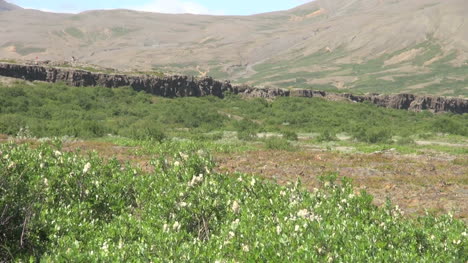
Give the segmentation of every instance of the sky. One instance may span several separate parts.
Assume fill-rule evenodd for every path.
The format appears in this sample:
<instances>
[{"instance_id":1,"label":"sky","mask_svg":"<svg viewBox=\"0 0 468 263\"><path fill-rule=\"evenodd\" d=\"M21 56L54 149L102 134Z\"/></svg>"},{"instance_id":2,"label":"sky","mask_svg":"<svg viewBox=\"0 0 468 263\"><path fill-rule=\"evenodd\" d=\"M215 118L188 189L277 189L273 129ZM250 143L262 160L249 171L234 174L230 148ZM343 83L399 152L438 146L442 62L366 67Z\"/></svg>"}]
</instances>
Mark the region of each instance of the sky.
<instances>
[{"instance_id":1,"label":"sky","mask_svg":"<svg viewBox=\"0 0 468 263\"><path fill-rule=\"evenodd\" d=\"M77 13L82 11L100 9L116 9L120 8L131 9L141 11L169 13L185 13L202 14L225 15L247 15L289 9L295 7L311 0L82 0L78 1L74 0L8 0L6 1L20 6L26 8L38 9L44 11L54 12Z\"/></svg>"}]
</instances>

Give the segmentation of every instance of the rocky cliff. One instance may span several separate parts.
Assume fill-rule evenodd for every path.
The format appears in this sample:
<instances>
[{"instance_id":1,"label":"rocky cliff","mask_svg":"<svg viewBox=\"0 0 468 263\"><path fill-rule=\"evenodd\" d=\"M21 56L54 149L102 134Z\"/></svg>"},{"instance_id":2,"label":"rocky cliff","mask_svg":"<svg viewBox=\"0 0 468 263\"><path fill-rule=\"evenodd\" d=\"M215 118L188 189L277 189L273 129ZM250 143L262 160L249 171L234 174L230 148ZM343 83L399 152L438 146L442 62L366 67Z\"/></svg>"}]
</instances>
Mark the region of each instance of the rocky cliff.
<instances>
[{"instance_id":1,"label":"rocky cliff","mask_svg":"<svg viewBox=\"0 0 468 263\"><path fill-rule=\"evenodd\" d=\"M382 95L377 94L361 95L328 93L329 92L300 89L288 90L273 88L261 89L244 85L240 86L233 86L229 81L221 82L208 77L200 78L181 76L158 77L143 75L134 76L130 75L97 73L67 68L60 68L37 65L27 65L0 63L0 76L18 78L30 81L61 82L75 86L96 86L113 87L129 86L138 91L145 91L152 94L169 98L191 96L206 96L210 95L223 98L225 93L238 94L245 97L273 99L277 97L318 97L331 100L346 100L354 102L369 102L382 107L415 111L427 110L433 112L449 112L461 114L468 113L468 99L428 96L422 96L410 94Z\"/></svg>"}]
</instances>

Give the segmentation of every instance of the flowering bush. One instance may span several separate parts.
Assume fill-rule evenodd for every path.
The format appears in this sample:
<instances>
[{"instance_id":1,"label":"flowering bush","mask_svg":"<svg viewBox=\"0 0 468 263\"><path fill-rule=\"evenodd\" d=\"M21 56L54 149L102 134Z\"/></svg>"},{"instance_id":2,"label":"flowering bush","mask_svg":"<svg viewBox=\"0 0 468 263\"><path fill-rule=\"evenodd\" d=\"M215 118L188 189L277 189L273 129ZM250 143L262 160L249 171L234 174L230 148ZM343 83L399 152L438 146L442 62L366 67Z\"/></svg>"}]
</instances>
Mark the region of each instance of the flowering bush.
<instances>
[{"instance_id":1,"label":"flowering bush","mask_svg":"<svg viewBox=\"0 0 468 263\"><path fill-rule=\"evenodd\" d=\"M169 147L163 143L157 158L151 162L154 171L149 173L115 160L103 160L96 155L82 156L45 145L34 148L24 145L0 145L0 261L50 261L54 262L75 261L116 261L131 262L140 261L257 262L285 262L465 262L468 258L467 228L464 223L447 216L437 218L428 216L414 220L403 217L399 209L390 205L379 209L371 204L373 198L364 192L355 193L349 181L344 178L338 181L332 176L323 180L323 188L310 192L301 189L300 183L283 187L243 174L220 174L213 172L214 164L209 154L194 148Z\"/></svg>"}]
</instances>

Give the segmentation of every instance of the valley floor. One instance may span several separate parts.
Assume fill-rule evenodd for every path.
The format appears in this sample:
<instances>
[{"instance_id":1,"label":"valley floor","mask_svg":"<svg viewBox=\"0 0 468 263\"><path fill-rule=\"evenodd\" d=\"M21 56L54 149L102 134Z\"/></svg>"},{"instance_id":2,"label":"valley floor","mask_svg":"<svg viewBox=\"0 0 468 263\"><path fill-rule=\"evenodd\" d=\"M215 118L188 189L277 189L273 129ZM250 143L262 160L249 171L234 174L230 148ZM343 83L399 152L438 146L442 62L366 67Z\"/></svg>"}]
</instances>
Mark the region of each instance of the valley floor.
<instances>
[{"instance_id":1,"label":"valley floor","mask_svg":"<svg viewBox=\"0 0 468 263\"><path fill-rule=\"evenodd\" d=\"M335 145L314 143L301 139L293 150L267 149L260 141L252 142L221 140L202 145L211 151L217 165L216 171L227 174L240 173L256 175L282 185L294 183L299 180L306 189L312 191L320 186L320 177L333 173L352 179L356 191L365 190L374 196L374 205L383 206L388 198L402 209L406 215L411 217L428 213L438 215L451 213L456 217L468 223L468 167L466 150L468 146L465 142L453 143L430 140L422 142L423 146L413 146L420 151L405 154L404 149L397 149L383 146L359 145L350 144L345 147L336 142ZM155 157L153 149L159 143L146 143L120 138L103 138L94 140L66 140L62 147L66 151L79 151L83 154L95 151L101 156L108 158L116 157L121 162L128 162L145 170L152 171L150 160ZM12 139L3 134L0 138L0 144ZM38 140L24 140L16 139L16 141L37 144ZM444 145L443 151L435 150L430 146Z\"/></svg>"}]
</instances>

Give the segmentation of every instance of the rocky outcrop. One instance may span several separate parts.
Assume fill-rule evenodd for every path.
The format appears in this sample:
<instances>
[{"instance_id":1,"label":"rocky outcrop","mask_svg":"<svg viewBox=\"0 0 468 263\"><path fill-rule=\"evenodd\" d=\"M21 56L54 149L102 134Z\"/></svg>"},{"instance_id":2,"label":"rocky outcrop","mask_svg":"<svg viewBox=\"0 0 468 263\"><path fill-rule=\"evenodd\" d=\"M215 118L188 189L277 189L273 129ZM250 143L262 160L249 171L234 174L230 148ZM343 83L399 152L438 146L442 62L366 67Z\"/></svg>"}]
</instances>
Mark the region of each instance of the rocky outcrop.
<instances>
[{"instance_id":1,"label":"rocky outcrop","mask_svg":"<svg viewBox=\"0 0 468 263\"><path fill-rule=\"evenodd\" d=\"M440 112L450 112L459 114L468 113L468 99L431 96L416 95L410 94L380 95L381 94L360 95L342 94L343 97L355 102L368 102L382 107L415 111L421 111L425 110L437 113Z\"/></svg>"},{"instance_id":2,"label":"rocky outcrop","mask_svg":"<svg viewBox=\"0 0 468 263\"><path fill-rule=\"evenodd\" d=\"M155 95L166 97L204 96L211 95L223 98L225 92L232 91L232 85L228 82L223 82L217 81L209 77L199 79L194 77L180 76L157 77L142 75L134 76L130 75L96 73L80 70L30 65L25 65L0 63L0 76L4 76L23 79L28 81L63 82L69 85L76 86L93 86L116 87L129 86L138 91L145 91Z\"/></svg>"},{"instance_id":3,"label":"rocky outcrop","mask_svg":"<svg viewBox=\"0 0 468 263\"><path fill-rule=\"evenodd\" d=\"M135 76L131 75L96 73L80 70L33 65L25 65L0 63L0 76L18 78L30 81L61 82L75 86L96 86L113 87L129 86L138 91L145 91L154 95L172 98L176 97L197 96L215 96L223 98L226 93L238 94L244 97L272 99L279 97L305 97L309 98L316 97L332 100L345 100L355 102L368 102L382 107L415 111L427 110L433 112L450 112L459 114L468 113L468 99L416 95L410 94L382 95L376 94L360 95L332 93L305 89L297 89L289 90L274 88L257 88L245 85L234 86L228 81L220 82L209 77L199 78L180 76L157 77L144 75Z\"/></svg>"}]
</instances>

